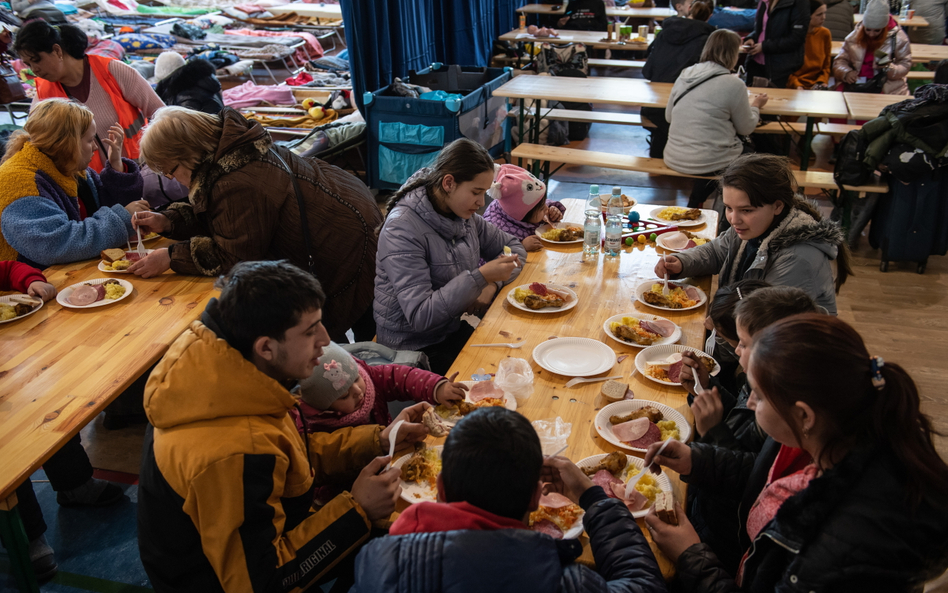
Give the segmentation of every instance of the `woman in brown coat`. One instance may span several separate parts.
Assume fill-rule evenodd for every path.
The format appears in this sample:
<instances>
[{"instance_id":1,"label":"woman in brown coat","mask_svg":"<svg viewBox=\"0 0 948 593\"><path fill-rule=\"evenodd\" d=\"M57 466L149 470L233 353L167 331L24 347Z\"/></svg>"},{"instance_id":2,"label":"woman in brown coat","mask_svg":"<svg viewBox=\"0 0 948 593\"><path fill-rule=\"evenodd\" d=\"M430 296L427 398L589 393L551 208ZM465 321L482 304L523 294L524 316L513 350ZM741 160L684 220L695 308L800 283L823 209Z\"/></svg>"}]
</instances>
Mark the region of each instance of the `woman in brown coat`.
<instances>
[{"instance_id":1,"label":"woman in brown coat","mask_svg":"<svg viewBox=\"0 0 948 593\"><path fill-rule=\"evenodd\" d=\"M129 269L146 279L170 269L181 274L219 276L241 261L285 259L304 269L312 269L327 295L323 320L333 340L346 342L345 333L351 326L358 340L371 340L375 331L370 307L373 299L378 230L383 216L365 185L351 174L318 160L299 157L286 148L275 146L261 124L244 119L237 111L227 107L216 116L177 107L166 107L157 112L142 138L142 156L152 169L189 187L189 202L175 203L162 213L141 213L134 222L143 229L185 241L157 250ZM290 167L303 197L309 234L309 254L304 237L296 191L283 161Z\"/></svg>"}]
</instances>

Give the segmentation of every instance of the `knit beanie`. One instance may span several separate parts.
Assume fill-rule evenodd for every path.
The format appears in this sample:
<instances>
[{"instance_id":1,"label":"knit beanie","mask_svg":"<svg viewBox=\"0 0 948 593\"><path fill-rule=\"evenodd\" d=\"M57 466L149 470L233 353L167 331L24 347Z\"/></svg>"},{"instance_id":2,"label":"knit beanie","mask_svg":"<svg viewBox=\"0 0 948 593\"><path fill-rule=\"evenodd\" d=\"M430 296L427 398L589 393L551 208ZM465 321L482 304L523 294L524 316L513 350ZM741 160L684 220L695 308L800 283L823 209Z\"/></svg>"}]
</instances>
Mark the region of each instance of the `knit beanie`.
<instances>
[{"instance_id":1,"label":"knit beanie","mask_svg":"<svg viewBox=\"0 0 948 593\"><path fill-rule=\"evenodd\" d=\"M156 81L160 81L168 77L174 72L185 65L185 60L178 52L168 51L160 54L155 63L155 77Z\"/></svg>"},{"instance_id":2,"label":"knit beanie","mask_svg":"<svg viewBox=\"0 0 948 593\"><path fill-rule=\"evenodd\" d=\"M867 29L884 29L888 24L890 19L888 4L883 0L870 0L864 13L863 20L863 27Z\"/></svg>"},{"instance_id":3,"label":"knit beanie","mask_svg":"<svg viewBox=\"0 0 948 593\"><path fill-rule=\"evenodd\" d=\"M495 178L490 190L491 197L499 202L502 209L510 218L521 222L528 212L542 200L546 193L546 185L520 166L505 164L498 167L495 173Z\"/></svg>"},{"instance_id":4,"label":"knit beanie","mask_svg":"<svg viewBox=\"0 0 948 593\"><path fill-rule=\"evenodd\" d=\"M335 342L331 342L324 350L323 356L318 359L318 363L310 377L300 382L300 394L303 401L314 408L323 411L329 408L336 400L345 395L359 377L358 367L354 358L345 350Z\"/></svg>"}]
</instances>

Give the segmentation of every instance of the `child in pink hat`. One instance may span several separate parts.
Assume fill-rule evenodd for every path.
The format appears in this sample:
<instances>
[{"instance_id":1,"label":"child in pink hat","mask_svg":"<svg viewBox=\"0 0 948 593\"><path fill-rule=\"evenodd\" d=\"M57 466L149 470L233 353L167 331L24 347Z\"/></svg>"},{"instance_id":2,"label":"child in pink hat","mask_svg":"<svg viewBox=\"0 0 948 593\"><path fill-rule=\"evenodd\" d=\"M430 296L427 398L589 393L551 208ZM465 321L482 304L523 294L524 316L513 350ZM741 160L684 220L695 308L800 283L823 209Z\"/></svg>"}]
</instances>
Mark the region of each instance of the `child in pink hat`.
<instances>
[{"instance_id":1,"label":"child in pink hat","mask_svg":"<svg viewBox=\"0 0 948 593\"><path fill-rule=\"evenodd\" d=\"M549 221L556 222L562 219L565 208L560 202L546 200L546 185L520 166L505 164L496 168L494 181L490 189L490 194L493 200L484 213L483 218L497 227L519 239L527 251L538 251L542 246L540 239L535 234L536 229L544 222L544 216L548 217Z\"/></svg>"}]
</instances>

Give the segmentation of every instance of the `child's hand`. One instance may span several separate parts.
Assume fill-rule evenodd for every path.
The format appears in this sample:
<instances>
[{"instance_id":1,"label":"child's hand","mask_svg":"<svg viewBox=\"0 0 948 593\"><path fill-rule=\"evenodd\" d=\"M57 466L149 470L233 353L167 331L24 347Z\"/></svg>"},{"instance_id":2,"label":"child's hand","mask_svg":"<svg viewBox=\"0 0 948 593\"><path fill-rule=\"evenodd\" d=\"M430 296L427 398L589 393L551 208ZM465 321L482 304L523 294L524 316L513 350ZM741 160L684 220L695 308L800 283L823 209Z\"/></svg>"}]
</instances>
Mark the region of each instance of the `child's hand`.
<instances>
[{"instance_id":1,"label":"child's hand","mask_svg":"<svg viewBox=\"0 0 948 593\"><path fill-rule=\"evenodd\" d=\"M644 519L649 532L653 540L672 563L677 563L680 555L693 545L701 543L700 538L685 514L680 504L676 502L675 509L677 514L679 525L675 526L666 523L659 518L654 505Z\"/></svg>"},{"instance_id":2,"label":"child's hand","mask_svg":"<svg viewBox=\"0 0 948 593\"><path fill-rule=\"evenodd\" d=\"M709 385L710 375L706 367L693 352L687 351L682 353L682 360L683 364L680 376L680 384L690 393L694 395L698 395L695 383L695 376L696 372L701 384L706 387Z\"/></svg>"},{"instance_id":3,"label":"child's hand","mask_svg":"<svg viewBox=\"0 0 948 593\"><path fill-rule=\"evenodd\" d=\"M448 407L452 407L456 406L458 402L464 400L468 387L462 383L454 382L459 373L455 372L447 381L438 386L435 395L435 400L441 405Z\"/></svg>"},{"instance_id":4,"label":"child's hand","mask_svg":"<svg viewBox=\"0 0 948 593\"><path fill-rule=\"evenodd\" d=\"M562 220L563 214L557 207L553 206L549 206L547 210L547 217L549 221L554 223Z\"/></svg>"},{"instance_id":5,"label":"child's hand","mask_svg":"<svg viewBox=\"0 0 948 593\"><path fill-rule=\"evenodd\" d=\"M543 248L542 242L538 236L534 235L531 235L521 240L521 242L526 250L529 252L538 251Z\"/></svg>"},{"instance_id":6,"label":"child's hand","mask_svg":"<svg viewBox=\"0 0 948 593\"><path fill-rule=\"evenodd\" d=\"M31 283L28 287L27 293L32 296L40 298L45 302L47 302L56 296L56 290L52 284L40 281L36 281Z\"/></svg>"},{"instance_id":7,"label":"child's hand","mask_svg":"<svg viewBox=\"0 0 948 593\"><path fill-rule=\"evenodd\" d=\"M120 125L116 124L110 127L108 135L103 141L108 150L108 156L109 162L114 170L118 172L125 172L125 168L122 159L122 152L124 140L124 132Z\"/></svg>"},{"instance_id":8,"label":"child's hand","mask_svg":"<svg viewBox=\"0 0 948 593\"><path fill-rule=\"evenodd\" d=\"M692 412L695 418L696 427L699 434L704 435L711 429L723 420L723 407L719 393L716 387L711 390L706 390L697 394L691 406Z\"/></svg>"}]
</instances>

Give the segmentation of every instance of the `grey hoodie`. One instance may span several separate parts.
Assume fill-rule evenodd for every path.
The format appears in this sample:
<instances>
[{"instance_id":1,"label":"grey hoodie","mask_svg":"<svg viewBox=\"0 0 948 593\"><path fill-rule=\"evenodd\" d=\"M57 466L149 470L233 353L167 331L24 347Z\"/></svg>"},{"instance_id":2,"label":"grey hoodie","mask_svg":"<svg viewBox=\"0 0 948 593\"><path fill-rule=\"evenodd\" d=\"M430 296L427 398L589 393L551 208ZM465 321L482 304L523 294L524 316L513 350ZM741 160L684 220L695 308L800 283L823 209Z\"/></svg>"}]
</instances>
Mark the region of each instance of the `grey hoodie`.
<instances>
[{"instance_id":1,"label":"grey hoodie","mask_svg":"<svg viewBox=\"0 0 948 593\"><path fill-rule=\"evenodd\" d=\"M746 84L716 62L702 62L684 70L673 86L664 117L670 124L669 138L664 153L664 161L671 168L682 173L698 175L711 173L723 169L742 153L743 147L738 135L746 135L753 132L759 120L759 108L750 106ZM694 88L676 104L675 100L690 88Z\"/></svg>"},{"instance_id":2,"label":"grey hoodie","mask_svg":"<svg viewBox=\"0 0 948 593\"><path fill-rule=\"evenodd\" d=\"M517 277L526 259L526 252L520 241L489 223L477 214L466 220L445 217L434 210L423 185L403 197L389 215L380 233L375 284L374 315L377 325L377 342L391 348L416 350L442 341L461 326L460 316L473 304L487 284L478 267L480 258L490 261L502 254L504 246L509 246L514 253L520 256L521 266L516 268L508 283Z\"/></svg>"},{"instance_id":3,"label":"grey hoodie","mask_svg":"<svg viewBox=\"0 0 948 593\"><path fill-rule=\"evenodd\" d=\"M836 259L839 245L845 237L837 224L828 220L817 220L804 211L794 208L761 244L757 254L743 278L763 280L773 285L798 287L803 290L830 314L837 314L834 275L830 261ZM684 267L678 277L691 277L719 273L719 286L725 286L736 282L735 262L740 262L746 243L739 238L732 227L711 242L676 255Z\"/></svg>"}]
</instances>

